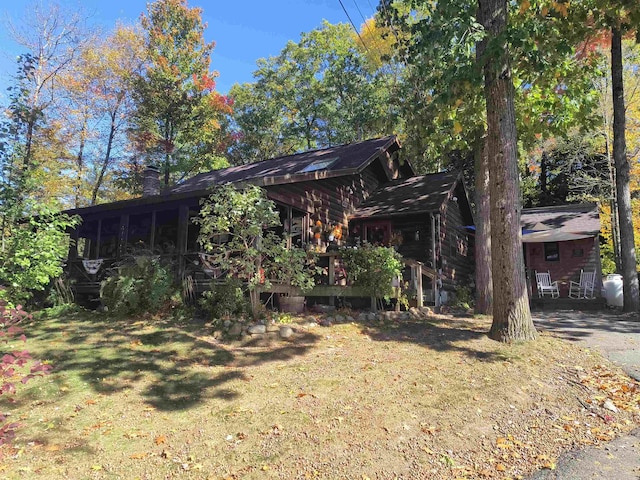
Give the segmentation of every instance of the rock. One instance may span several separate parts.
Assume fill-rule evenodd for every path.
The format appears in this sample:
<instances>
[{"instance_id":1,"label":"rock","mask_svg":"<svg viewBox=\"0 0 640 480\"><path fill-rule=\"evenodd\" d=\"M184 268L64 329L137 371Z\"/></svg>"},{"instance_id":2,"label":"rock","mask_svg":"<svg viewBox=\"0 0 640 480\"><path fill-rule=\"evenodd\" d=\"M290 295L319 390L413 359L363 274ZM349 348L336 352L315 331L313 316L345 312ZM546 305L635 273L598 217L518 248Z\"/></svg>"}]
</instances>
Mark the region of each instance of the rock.
<instances>
[{"instance_id":1,"label":"rock","mask_svg":"<svg viewBox=\"0 0 640 480\"><path fill-rule=\"evenodd\" d=\"M232 324L228 331L228 335L234 337L241 335L243 327L242 324L236 322Z\"/></svg>"},{"instance_id":2,"label":"rock","mask_svg":"<svg viewBox=\"0 0 640 480\"><path fill-rule=\"evenodd\" d=\"M612 400L608 399L606 399L603 405L603 408L607 409L615 413L618 412L618 408L613 404Z\"/></svg>"},{"instance_id":3,"label":"rock","mask_svg":"<svg viewBox=\"0 0 640 480\"><path fill-rule=\"evenodd\" d=\"M427 306L423 306L418 309L423 313L423 315L429 316L433 314L433 312L431 308Z\"/></svg>"},{"instance_id":4,"label":"rock","mask_svg":"<svg viewBox=\"0 0 640 480\"><path fill-rule=\"evenodd\" d=\"M357 316L359 322L363 322L367 320L367 314L363 312L361 312L360 314L359 312L358 318Z\"/></svg>"},{"instance_id":5,"label":"rock","mask_svg":"<svg viewBox=\"0 0 640 480\"><path fill-rule=\"evenodd\" d=\"M409 312L405 311L400 313L400 320L405 321L409 320L410 319L410 315Z\"/></svg>"},{"instance_id":6,"label":"rock","mask_svg":"<svg viewBox=\"0 0 640 480\"><path fill-rule=\"evenodd\" d=\"M282 325L284 326L280 326L279 333L280 337L284 339L290 338L293 334L294 333L292 328L291 327L287 325Z\"/></svg>"},{"instance_id":7,"label":"rock","mask_svg":"<svg viewBox=\"0 0 640 480\"><path fill-rule=\"evenodd\" d=\"M227 329L231 326L233 322L231 320L227 319L225 321L224 319L223 326L226 330Z\"/></svg>"},{"instance_id":8,"label":"rock","mask_svg":"<svg viewBox=\"0 0 640 480\"><path fill-rule=\"evenodd\" d=\"M338 323L343 323L345 321L345 317L341 315L336 315L335 318L335 322Z\"/></svg>"},{"instance_id":9,"label":"rock","mask_svg":"<svg viewBox=\"0 0 640 480\"><path fill-rule=\"evenodd\" d=\"M347 322L353 322L355 321L354 317L350 316L347 316L346 319Z\"/></svg>"},{"instance_id":10,"label":"rock","mask_svg":"<svg viewBox=\"0 0 640 480\"><path fill-rule=\"evenodd\" d=\"M324 327L331 327L332 325L333 318L331 317L327 317L320 322L320 325Z\"/></svg>"},{"instance_id":11,"label":"rock","mask_svg":"<svg viewBox=\"0 0 640 480\"><path fill-rule=\"evenodd\" d=\"M372 312L367 315L367 320L371 322L375 322L378 318L376 314Z\"/></svg>"},{"instance_id":12,"label":"rock","mask_svg":"<svg viewBox=\"0 0 640 480\"><path fill-rule=\"evenodd\" d=\"M422 319L422 315L419 309L415 307L411 307L409 310L409 314L411 319L415 320L419 320Z\"/></svg>"},{"instance_id":13,"label":"rock","mask_svg":"<svg viewBox=\"0 0 640 480\"><path fill-rule=\"evenodd\" d=\"M270 324L266 326L266 330L268 333L277 332L280 330L281 326L281 325L274 324Z\"/></svg>"},{"instance_id":14,"label":"rock","mask_svg":"<svg viewBox=\"0 0 640 480\"><path fill-rule=\"evenodd\" d=\"M248 331L249 334L254 335L262 334L266 333L266 326L262 324L255 324L257 325L253 325L249 326Z\"/></svg>"}]
</instances>

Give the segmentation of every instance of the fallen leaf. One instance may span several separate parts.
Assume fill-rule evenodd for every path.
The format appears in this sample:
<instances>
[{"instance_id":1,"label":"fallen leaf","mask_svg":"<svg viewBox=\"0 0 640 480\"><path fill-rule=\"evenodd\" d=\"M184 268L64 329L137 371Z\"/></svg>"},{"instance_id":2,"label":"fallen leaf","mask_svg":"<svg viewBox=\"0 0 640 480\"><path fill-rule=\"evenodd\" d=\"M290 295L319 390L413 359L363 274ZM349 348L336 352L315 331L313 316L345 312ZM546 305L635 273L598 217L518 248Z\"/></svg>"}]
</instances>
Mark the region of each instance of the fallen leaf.
<instances>
[{"instance_id":1,"label":"fallen leaf","mask_svg":"<svg viewBox=\"0 0 640 480\"><path fill-rule=\"evenodd\" d=\"M147 457L147 454L145 453L137 453L130 455L130 457L128 458L135 459L143 459Z\"/></svg>"},{"instance_id":2,"label":"fallen leaf","mask_svg":"<svg viewBox=\"0 0 640 480\"><path fill-rule=\"evenodd\" d=\"M160 445L166 443L166 436L162 435L160 435L156 437L154 441L156 445Z\"/></svg>"},{"instance_id":3,"label":"fallen leaf","mask_svg":"<svg viewBox=\"0 0 640 480\"><path fill-rule=\"evenodd\" d=\"M495 468L497 469L495 470L502 472L506 471L506 468L504 464L500 463L498 463Z\"/></svg>"}]
</instances>

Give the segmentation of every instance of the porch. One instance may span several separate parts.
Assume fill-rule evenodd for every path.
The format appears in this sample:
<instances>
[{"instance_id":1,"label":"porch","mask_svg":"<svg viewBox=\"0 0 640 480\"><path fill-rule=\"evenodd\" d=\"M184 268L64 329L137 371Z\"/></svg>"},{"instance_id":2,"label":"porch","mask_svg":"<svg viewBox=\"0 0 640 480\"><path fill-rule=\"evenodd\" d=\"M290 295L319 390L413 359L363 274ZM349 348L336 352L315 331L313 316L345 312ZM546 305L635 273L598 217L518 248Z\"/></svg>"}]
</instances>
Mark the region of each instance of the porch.
<instances>
[{"instance_id":1,"label":"porch","mask_svg":"<svg viewBox=\"0 0 640 480\"><path fill-rule=\"evenodd\" d=\"M316 276L316 286L304 295L296 288L283 283L271 282L271 286L258 289L261 294L274 295L282 294L315 298L320 303L327 303L332 306L341 298L370 298L370 309L377 310L376 299L370 297L362 288L351 284L348 271L344 267L339 250L335 252L318 253L319 265L323 270L323 274ZM226 272L216 269L204 261L205 255L201 252L188 252L184 255L174 254L155 255L161 263L176 269L179 265L182 273L175 271L176 275L180 275L185 296L197 296L210 289L212 284L225 282ZM72 288L77 296L86 297L87 301L98 300L101 282L107 278L119 262L127 257L122 258L82 259L68 260L67 265L67 276L73 280ZM438 275L435 270L416 260L404 259L404 268L401 281L409 287L411 305L418 307L426 305L439 305ZM391 299L397 299L401 292L399 285L394 291L396 295ZM132 261L136 256L128 256Z\"/></svg>"}]
</instances>

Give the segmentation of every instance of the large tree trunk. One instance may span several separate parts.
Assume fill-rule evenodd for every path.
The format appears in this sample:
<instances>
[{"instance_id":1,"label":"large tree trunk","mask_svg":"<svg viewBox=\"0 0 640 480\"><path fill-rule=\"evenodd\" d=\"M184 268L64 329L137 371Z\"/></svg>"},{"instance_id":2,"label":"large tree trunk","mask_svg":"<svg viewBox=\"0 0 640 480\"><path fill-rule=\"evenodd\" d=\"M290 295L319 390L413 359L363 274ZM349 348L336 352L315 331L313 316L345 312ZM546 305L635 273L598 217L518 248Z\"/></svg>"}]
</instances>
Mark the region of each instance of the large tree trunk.
<instances>
[{"instance_id":1,"label":"large tree trunk","mask_svg":"<svg viewBox=\"0 0 640 480\"><path fill-rule=\"evenodd\" d=\"M629 312L639 311L640 303L640 296L638 279L636 271L636 258L630 188L630 167L626 152L625 123L625 107L623 81L622 44L622 36L619 27L612 28L611 61L612 88L613 100L613 154L616 171L616 182L618 214L620 237L620 248L622 264L624 307L624 311Z\"/></svg>"},{"instance_id":2,"label":"large tree trunk","mask_svg":"<svg viewBox=\"0 0 640 480\"><path fill-rule=\"evenodd\" d=\"M484 67L487 116L488 155L490 168L491 244L494 299L493 304L493 322L489 335L492 339L505 342L534 340L537 335L530 313L526 283L521 238L520 212L521 208L519 178L517 164L517 136L515 124L514 94L506 40L504 36L507 24L507 0L479 0L479 18L487 33L489 44L486 50Z\"/></svg>"},{"instance_id":3,"label":"large tree trunk","mask_svg":"<svg viewBox=\"0 0 640 480\"><path fill-rule=\"evenodd\" d=\"M493 287L491 271L492 266L491 259L491 236L490 209L490 183L486 132L482 131L478 136L475 152L475 187L476 219L475 253L476 273L476 299L475 312L479 314L491 314L493 303Z\"/></svg>"}]
</instances>

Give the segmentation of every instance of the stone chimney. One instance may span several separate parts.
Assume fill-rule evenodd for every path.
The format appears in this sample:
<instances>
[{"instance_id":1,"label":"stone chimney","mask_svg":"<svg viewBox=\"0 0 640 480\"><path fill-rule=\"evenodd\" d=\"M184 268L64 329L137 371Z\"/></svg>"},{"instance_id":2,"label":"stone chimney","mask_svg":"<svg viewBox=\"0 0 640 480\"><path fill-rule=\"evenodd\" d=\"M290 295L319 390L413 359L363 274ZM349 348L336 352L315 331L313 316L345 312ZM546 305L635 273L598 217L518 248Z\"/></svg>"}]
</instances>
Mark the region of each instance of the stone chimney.
<instances>
[{"instance_id":1,"label":"stone chimney","mask_svg":"<svg viewBox=\"0 0 640 480\"><path fill-rule=\"evenodd\" d=\"M143 173L143 197L151 196L160 195L160 172L159 168L153 165L148 165L145 169Z\"/></svg>"}]
</instances>

